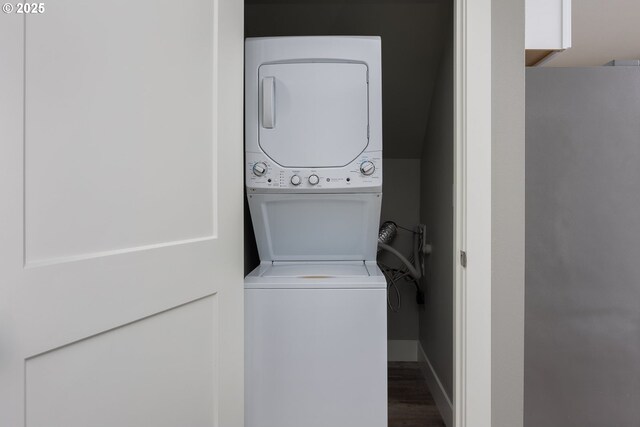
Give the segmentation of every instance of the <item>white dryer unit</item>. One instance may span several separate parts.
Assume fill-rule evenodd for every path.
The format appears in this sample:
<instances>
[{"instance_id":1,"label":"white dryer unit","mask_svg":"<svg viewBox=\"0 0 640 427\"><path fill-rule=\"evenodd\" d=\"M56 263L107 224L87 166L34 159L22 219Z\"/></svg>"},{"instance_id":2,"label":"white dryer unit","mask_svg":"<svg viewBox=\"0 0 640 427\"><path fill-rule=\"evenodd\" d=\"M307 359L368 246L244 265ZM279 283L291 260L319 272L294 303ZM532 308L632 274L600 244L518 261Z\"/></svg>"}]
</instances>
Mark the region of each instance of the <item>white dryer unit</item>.
<instances>
[{"instance_id":1,"label":"white dryer unit","mask_svg":"<svg viewBox=\"0 0 640 427\"><path fill-rule=\"evenodd\" d=\"M381 201L382 165L380 38L376 37L283 37L247 39L245 47L245 129L247 194L261 263L245 280L245 420L247 427L383 427L387 425L386 313L386 280L375 263Z\"/></svg>"},{"instance_id":2,"label":"white dryer unit","mask_svg":"<svg viewBox=\"0 0 640 427\"><path fill-rule=\"evenodd\" d=\"M313 193L360 192L382 192L382 130L380 37L281 37L248 39L245 44L245 117L246 183L249 194L256 192L309 192Z\"/></svg>"}]
</instances>

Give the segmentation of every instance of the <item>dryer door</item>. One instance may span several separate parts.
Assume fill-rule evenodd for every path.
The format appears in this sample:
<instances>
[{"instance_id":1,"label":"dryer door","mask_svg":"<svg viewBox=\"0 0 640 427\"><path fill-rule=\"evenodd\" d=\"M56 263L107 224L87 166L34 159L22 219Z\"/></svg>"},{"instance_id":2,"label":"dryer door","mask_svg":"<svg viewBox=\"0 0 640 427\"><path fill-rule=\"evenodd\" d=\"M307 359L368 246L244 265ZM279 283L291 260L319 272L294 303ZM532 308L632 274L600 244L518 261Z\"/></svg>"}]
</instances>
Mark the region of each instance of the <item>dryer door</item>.
<instances>
[{"instance_id":1,"label":"dryer door","mask_svg":"<svg viewBox=\"0 0 640 427\"><path fill-rule=\"evenodd\" d=\"M283 167L342 167L352 162L368 146L368 97L367 66L361 63L335 62L291 63L262 65L259 69L259 145L266 155Z\"/></svg>"}]
</instances>

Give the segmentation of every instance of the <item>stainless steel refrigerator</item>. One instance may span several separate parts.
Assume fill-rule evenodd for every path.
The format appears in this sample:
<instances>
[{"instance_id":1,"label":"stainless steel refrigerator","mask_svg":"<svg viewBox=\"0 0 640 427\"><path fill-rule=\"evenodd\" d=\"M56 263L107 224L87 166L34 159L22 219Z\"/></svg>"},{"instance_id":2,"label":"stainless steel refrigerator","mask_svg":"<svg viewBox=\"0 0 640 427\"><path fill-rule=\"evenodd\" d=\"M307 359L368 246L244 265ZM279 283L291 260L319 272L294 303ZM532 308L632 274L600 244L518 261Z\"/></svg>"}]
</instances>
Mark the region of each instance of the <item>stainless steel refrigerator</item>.
<instances>
[{"instance_id":1,"label":"stainless steel refrigerator","mask_svg":"<svg viewBox=\"0 0 640 427\"><path fill-rule=\"evenodd\" d=\"M640 68L634 60L626 65L585 68L530 68L526 75L526 264L525 381L525 427L640 426Z\"/></svg>"}]
</instances>

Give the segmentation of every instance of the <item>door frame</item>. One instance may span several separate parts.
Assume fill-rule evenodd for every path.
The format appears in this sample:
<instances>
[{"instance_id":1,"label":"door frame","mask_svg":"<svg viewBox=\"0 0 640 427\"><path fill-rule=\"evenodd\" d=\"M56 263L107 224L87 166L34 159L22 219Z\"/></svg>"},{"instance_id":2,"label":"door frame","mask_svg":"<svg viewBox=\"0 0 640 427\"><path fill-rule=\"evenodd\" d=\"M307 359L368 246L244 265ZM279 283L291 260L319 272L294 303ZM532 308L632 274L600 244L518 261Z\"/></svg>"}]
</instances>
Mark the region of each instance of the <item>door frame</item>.
<instances>
[{"instance_id":1,"label":"door frame","mask_svg":"<svg viewBox=\"0 0 640 427\"><path fill-rule=\"evenodd\" d=\"M492 141L491 112L491 0L455 0L454 9L454 218L454 371L453 402L455 427L491 427L491 198L491 145Z\"/></svg>"}]
</instances>

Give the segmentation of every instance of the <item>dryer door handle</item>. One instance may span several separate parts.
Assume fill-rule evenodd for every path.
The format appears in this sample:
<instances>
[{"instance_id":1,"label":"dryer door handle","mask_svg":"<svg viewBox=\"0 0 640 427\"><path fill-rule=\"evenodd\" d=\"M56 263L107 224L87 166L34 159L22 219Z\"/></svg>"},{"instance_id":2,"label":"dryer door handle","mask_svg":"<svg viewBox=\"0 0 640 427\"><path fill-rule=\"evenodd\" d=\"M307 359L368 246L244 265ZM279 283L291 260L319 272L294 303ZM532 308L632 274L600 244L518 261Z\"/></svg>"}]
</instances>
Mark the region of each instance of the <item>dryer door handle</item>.
<instances>
[{"instance_id":1,"label":"dryer door handle","mask_svg":"<svg viewBox=\"0 0 640 427\"><path fill-rule=\"evenodd\" d=\"M262 127L269 129L273 129L275 126L275 77L264 77L262 81Z\"/></svg>"}]
</instances>

